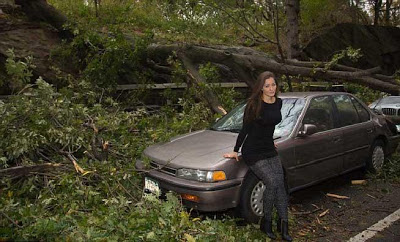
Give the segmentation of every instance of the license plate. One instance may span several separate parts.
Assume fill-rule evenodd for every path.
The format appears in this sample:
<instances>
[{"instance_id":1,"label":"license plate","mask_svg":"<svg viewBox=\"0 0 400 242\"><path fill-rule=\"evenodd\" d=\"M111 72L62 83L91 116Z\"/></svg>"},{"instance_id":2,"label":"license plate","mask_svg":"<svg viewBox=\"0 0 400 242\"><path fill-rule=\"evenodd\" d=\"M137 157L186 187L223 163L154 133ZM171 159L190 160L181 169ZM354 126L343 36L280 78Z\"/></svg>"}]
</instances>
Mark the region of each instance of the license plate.
<instances>
[{"instance_id":1,"label":"license plate","mask_svg":"<svg viewBox=\"0 0 400 242\"><path fill-rule=\"evenodd\" d=\"M145 177L145 182L144 191L143 193L145 197L148 196L154 196L157 198L160 196L161 192L158 182L148 177Z\"/></svg>"}]
</instances>

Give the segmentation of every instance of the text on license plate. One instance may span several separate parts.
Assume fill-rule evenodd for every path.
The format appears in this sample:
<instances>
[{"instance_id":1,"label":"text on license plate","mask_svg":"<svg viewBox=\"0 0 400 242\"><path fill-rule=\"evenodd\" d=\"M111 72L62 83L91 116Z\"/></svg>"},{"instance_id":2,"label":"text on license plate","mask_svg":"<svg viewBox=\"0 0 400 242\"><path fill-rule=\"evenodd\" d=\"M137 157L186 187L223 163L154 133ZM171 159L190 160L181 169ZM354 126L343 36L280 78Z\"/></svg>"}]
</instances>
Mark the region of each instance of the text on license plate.
<instances>
[{"instance_id":1,"label":"text on license plate","mask_svg":"<svg viewBox=\"0 0 400 242\"><path fill-rule=\"evenodd\" d=\"M145 177L144 195L144 196L153 195L157 197L159 197L161 192L160 189L159 184L158 182L147 177Z\"/></svg>"}]
</instances>

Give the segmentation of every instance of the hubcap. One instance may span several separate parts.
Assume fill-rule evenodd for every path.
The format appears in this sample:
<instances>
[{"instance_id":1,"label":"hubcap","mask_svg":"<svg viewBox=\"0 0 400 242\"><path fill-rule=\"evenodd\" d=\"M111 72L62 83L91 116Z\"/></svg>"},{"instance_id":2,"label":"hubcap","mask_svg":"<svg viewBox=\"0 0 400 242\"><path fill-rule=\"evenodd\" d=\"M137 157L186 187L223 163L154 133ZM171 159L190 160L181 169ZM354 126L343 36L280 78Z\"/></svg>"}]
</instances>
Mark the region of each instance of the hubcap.
<instances>
[{"instance_id":1,"label":"hubcap","mask_svg":"<svg viewBox=\"0 0 400 242\"><path fill-rule=\"evenodd\" d=\"M250 199L250 203L252 210L256 215L261 216L263 215L263 193L265 189L265 188L264 184L260 181L254 187L252 191Z\"/></svg>"},{"instance_id":2,"label":"hubcap","mask_svg":"<svg viewBox=\"0 0 400 242\"><path fill-rule=\"evenodd\" d=\"M378 171L382 168L384 161L384 152L382 147L380 146L376 146L373 151L372 158L372 162L373 168L377 171Z\"/></svg>"}]
</instances>

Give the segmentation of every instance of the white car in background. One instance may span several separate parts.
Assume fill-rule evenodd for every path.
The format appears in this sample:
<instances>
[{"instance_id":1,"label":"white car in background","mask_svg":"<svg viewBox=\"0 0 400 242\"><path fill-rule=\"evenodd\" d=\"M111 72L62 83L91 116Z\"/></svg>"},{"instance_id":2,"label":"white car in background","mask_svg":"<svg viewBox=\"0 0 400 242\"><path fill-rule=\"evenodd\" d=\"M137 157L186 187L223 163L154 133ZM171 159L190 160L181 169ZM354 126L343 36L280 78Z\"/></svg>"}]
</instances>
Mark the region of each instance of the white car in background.
<instances>
[{"instance_id":1,"label":"white car in background","mask_svg":"<svg viewBox=\"0 0 400 242\"><path fill-rule=\"evenodd\" d=\"M390 120L396 124L397 132L400 132L400 96L387 96L379 99L370 104L369 107L371 109L375 112L379 114L384 114L382 115L388 116L389 120Z\"/></svg>"}]
</instances>

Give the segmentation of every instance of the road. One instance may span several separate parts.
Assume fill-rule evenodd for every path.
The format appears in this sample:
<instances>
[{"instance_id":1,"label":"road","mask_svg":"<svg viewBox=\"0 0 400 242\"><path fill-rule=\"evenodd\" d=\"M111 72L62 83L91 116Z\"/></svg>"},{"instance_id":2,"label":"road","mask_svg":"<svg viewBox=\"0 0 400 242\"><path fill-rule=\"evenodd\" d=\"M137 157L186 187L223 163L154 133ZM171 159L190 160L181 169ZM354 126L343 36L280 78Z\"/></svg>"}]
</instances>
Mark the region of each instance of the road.
<instances>
[{"instance_id":1,"label":"road","mask_svg":"<svg viewBox=\"0 0 400 242\"><path fill-rule=\"evenodd\" d=\"M346 241L369 228L371 226L388 216L400 208L400 182L386 182L382 180L371 178L366 178L363 171L359 170L333 179L328 180L318 185L291 194L290 199L290 208L292 217L294 221L292 231L293 237L298 241ZM400 220L397 220L387 228L378 233L368 241L400 241ZM367 185L352 185L351 180L366 179ZM349 197L340 199L327 196L328 193Z\"/></svg>"},{"instance_id":2,"label":"road","mask_svg":"<svg viewBox=\"0 0 400 242\"><path fill-rule=\"evenodd\" d=\"M328 180L317 185L290 194L290 233L295 241L321 241L328 242L347 241L361 233L388 216L400 209L400 181L394 182L388 182L367 176L363 170L359 170L334 178ZM400 241L400 218L389 226L381 231L376 233L368 242L395 241ZM196 215L206 216L217 219L222 219L225 215L234 216L234 209L223 212L211 213L205 213L201 212ZM364 179L368 182L364 185L352 185L350 181ZM336 195L348 197L343 199L335 198L326 195L329 193ZM367 241L366 240L355 240L359 242Z\"/></svg>"}]
</instances>

